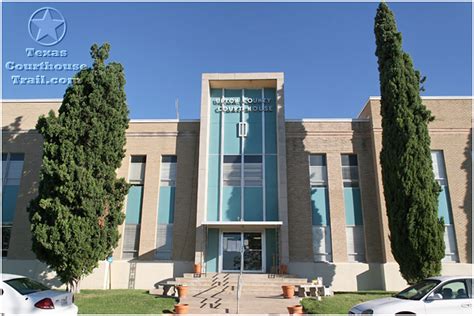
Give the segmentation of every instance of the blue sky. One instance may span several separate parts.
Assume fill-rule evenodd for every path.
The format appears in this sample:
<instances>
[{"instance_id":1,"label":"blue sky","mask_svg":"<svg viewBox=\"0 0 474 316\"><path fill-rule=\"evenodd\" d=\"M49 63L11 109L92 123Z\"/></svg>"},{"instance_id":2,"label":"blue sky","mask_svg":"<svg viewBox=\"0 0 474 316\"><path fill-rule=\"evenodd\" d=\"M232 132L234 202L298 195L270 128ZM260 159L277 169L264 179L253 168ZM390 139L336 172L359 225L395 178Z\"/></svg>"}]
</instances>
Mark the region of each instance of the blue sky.
<instances>
[{"instance_id":1,"label":"blue sky","mask_svg":"<svg viewBox=\"0 0 474 316\"><path fill-rule=\"evenodd\" d=\"M65 85L14 85L11 76L18 75L25 77L40 75L60 77L69 77L74 72L48 71L9 71L6 66L7 61L18 64L44 62L90 64L89 49L92 43L111 43L111 60L124 64L127 79L126 90L131 118L175 118L174 100L179 97L181 118L199 118L201 83L201 72L260 72L281 71L285 73L286 118L318 117L355 117L370 95L379 95L378 75L373 30L373 21L378 3L180 3L3 3L3 85L3 98L61 98L65 90ZM427 78L425 95L471 95L472 80L471 47L471 3L393 3L389 5L395 13L399 29L402 33L404 49L411 55L416 66ZM67 32L60 43L48 47L38 45L29 35L28 22L33 12L46 6L60 10L67 24ZM67 57L28 57L25 48L67 50Z\"/></svg>"}]
</instances>

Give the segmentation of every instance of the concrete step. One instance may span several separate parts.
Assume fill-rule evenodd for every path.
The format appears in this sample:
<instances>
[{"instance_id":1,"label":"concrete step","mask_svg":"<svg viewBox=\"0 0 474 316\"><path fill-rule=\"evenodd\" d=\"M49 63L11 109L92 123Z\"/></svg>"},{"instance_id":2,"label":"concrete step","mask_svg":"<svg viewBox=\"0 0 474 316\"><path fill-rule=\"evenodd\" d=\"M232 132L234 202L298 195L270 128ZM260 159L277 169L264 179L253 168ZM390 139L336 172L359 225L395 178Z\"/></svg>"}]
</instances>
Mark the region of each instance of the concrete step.
<instances>
[{"instance_id":1,"label":"concrete step","mask_svg":"<svg viewBox=\"0 0 474 316\"><path fill-rule=\"evenodd\" d=\"M308 279L300 278L296 278L274 279L254 279L242 278L242 282L246 284L276 284L280 285L291 284L295 285L302 284L306 284ZM217 285L230 284L235 285L238 283L238 279L218 279L214 280L206 279L192 278L194 279L188 278L176 278L176 282L186 284L190 286L198 284L201 285L206 285L210 286L213 285Z\"/></svg>"},{"instance_id":2,"label":"concrete step","mask_svg":"<svg viewBox=\"0 0 474 316\"><path fill-rule=\"evenodd\" d=\"M190 273L184 273L183 276L185 278L202 278L200 279L207 278L238 278L239 274L240 273L204 273L199 276L198 274ZM242 274L243 279L244 278L255 278L272 279L293 278L298 278L297 276L288 274L277 274L257 273L246 273Z\"/></svg>"}]
</instances>

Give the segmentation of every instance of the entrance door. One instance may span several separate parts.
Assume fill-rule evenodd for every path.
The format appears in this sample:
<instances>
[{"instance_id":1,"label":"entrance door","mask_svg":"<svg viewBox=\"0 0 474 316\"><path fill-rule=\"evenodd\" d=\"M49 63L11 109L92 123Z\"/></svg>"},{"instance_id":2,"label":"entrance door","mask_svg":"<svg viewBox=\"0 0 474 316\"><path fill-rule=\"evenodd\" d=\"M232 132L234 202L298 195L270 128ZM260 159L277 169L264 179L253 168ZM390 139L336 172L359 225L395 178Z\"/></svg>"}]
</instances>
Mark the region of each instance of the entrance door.
<instances>
[{"instance_id":1,"label":"entrance door","mask_svg":"<svg viewBox=\"0 0 474 316\"><path fill-rule=\"evenodd\" d=\"M222 251L221 270L224 272L240 272L241 270L245 272L264 272L263 257L262 255L263 251L263 234L260 232L222 232Z\"/></svg>"}]
</instances>

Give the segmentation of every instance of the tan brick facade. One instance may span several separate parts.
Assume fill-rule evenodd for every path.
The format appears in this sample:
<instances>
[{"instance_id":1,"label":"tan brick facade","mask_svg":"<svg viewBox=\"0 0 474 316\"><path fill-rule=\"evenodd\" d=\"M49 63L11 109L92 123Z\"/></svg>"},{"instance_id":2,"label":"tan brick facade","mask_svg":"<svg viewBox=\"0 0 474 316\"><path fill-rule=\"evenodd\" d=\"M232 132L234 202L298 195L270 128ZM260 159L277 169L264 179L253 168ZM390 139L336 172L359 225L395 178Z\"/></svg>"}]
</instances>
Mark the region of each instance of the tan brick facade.
<instances>
[{"instance_id":1,"label":"tan brick facade","mask_svg":"<svg viewBox=\"0 0 474 316\"><path fill-rule=\"evenodd\" d=\"M371 98L364 107L358 119L308 120L287 120L279 132L286 136L286 155L288 237L290 272L303 275L314 273L320 266L313 260L313 248L311 198L309 171L309 154L326 154L327 162L330 221L333 263L327 263L339 272L333 284L342 289L360 288L363 282L367 288L395 289L401 282L391 280L399 277L390 249L389 235L381 177L379 154L381 147L381 133L380 102L377 98ZM206 172L199 166L200 154L200 133L207 128L197 121L155 120L133 120L130 124L127 134L126 156L118 172L119 177L128 178L131 155L147 155L146 165L138 262L148 263L144 271L152 271L151 263L160 264L170 274L188 270L196 259L198 231L195 224L199 222L198 197L198 178ZM424 102L437 119L429 125L433 150L442 150L444 154L457 247L460 264L472 263L472 199L471 131L472 101L467 98L425 98ZM38 116L59 107L60 101L56 100L4 102L2 108L3 119L2 152L25 153L23 175L21 179L7 262L32 261L35 257L31 250L28 215L25 210L29 202L37 193L41 158L42 138L34 129ZM347 253L346 228L341 160L341 154L357 154L365 239L366 264L349 262ZM155 258L161 160L162 155L177 155L177 169L172 258L168 263ZM129 273L129 266L125 260L121 261L122 239L113 256L120 262L124 275ZM349 286L343 286L345 276L358 279ZM283 120L283 93L281 84L280 99L281 110L279 119ZM100 277L95 276L89 280L92 288L98 281ZM126 286L126 281L117 279L118 287ZM359 282L360 275L365 275L370 281ZM452 271L458 264L448 267L446 271ZM141 285L150 281L144 276ZM105 271L105 265L101 263L100 271ZM124 225L119 228L123 235ZM177 269L176 262L181 262Z\"/></svg>"}]
</instances>

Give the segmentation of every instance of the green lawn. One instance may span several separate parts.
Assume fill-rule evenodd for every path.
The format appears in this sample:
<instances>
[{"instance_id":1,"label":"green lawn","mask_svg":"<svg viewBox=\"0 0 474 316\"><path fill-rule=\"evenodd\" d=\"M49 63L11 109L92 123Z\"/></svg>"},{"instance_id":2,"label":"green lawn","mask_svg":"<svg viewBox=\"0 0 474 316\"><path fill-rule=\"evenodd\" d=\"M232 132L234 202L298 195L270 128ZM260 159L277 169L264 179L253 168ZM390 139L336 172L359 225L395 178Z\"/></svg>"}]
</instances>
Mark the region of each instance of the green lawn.
<instances>
[{"instance_id":1,"label":"green lawn","mask_svg":"<svg viewBox=\"0 0 474 316\"><path fill-rule=\"evenodd\" d=\"M78 306L80 314L160 314L160 313L173 311L175 302L175 299L171 298L163 298L150 295L144 290L81 290L81 294L75 294L75 304Z\"/></svg>"},{"instance_id":2,"label":"green lawn","mask_svg":"<svg viewBox=\"0 0 474 316\"><path fill-rule=\"evenodd\" d=\"M306 298L302 300L302 304L306 313L317 314L347 314L350 308L355 305L362 302L374 299L390 296L394 294L389 292L375 291L370 291L366 292L342 292L338 293L336 292L334 296L327 297L323 297L321 302L310 298Z\"/></svg>"}]
</instances>

